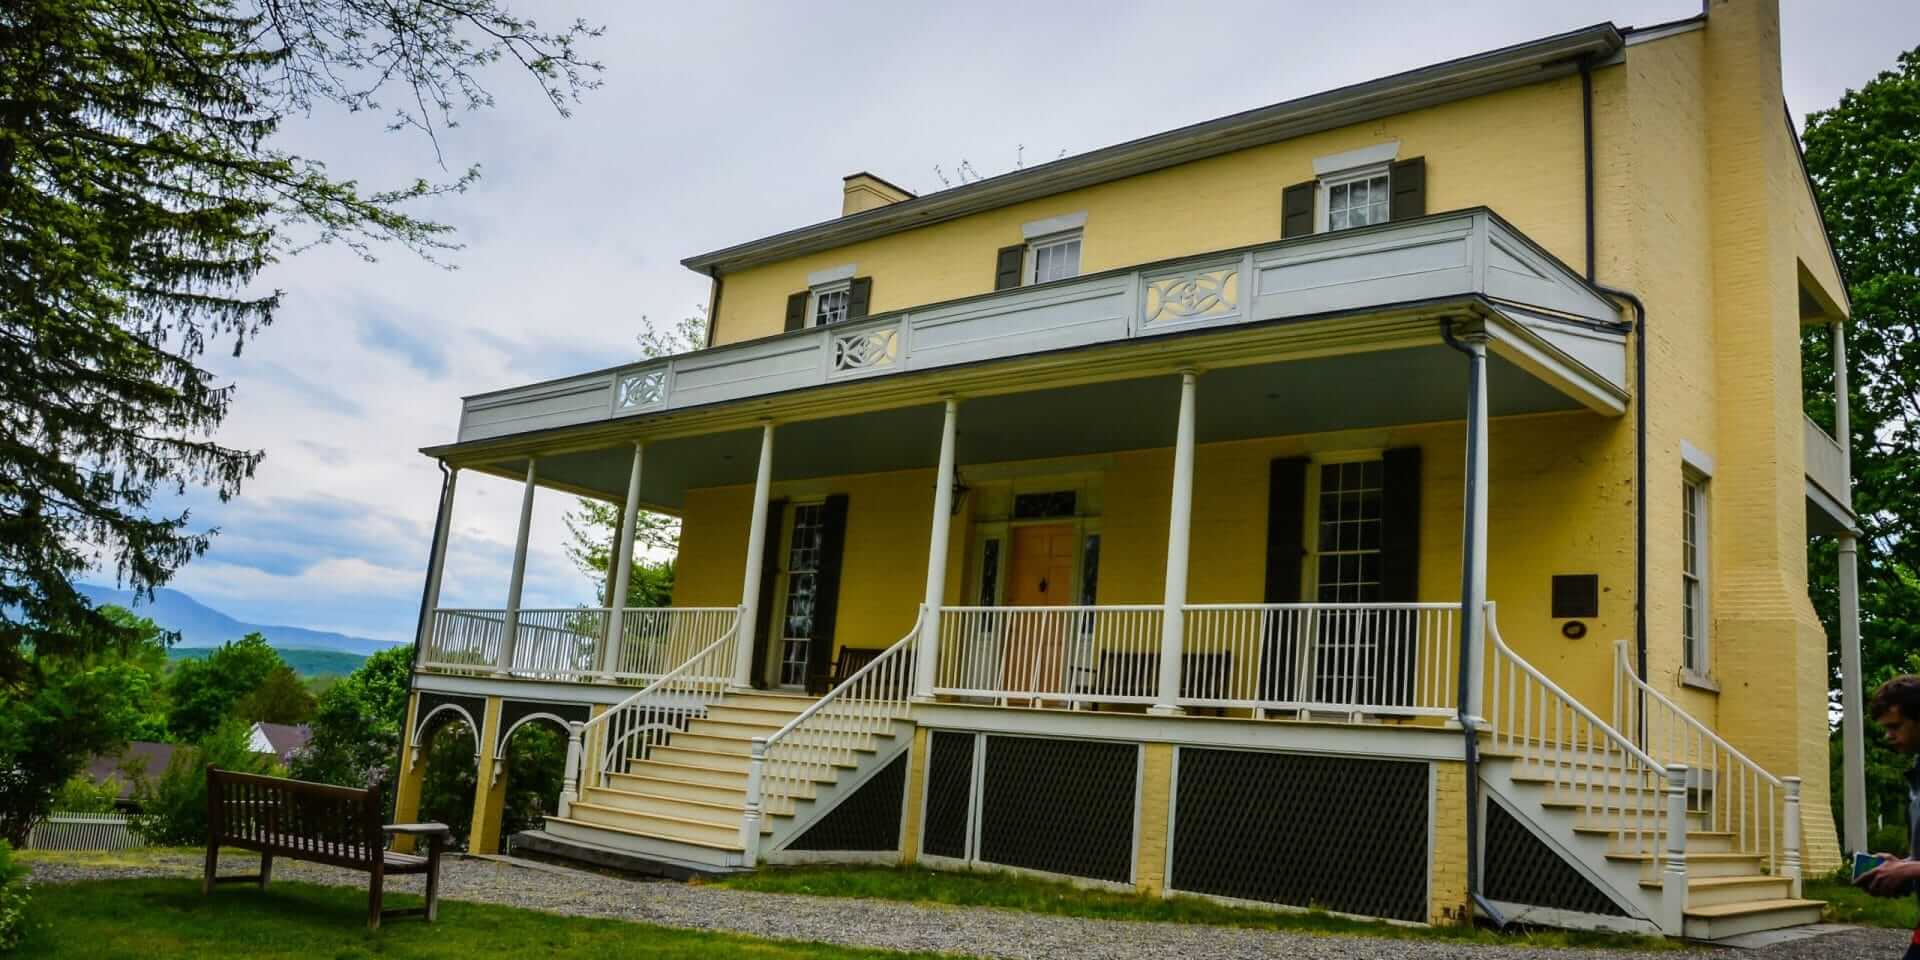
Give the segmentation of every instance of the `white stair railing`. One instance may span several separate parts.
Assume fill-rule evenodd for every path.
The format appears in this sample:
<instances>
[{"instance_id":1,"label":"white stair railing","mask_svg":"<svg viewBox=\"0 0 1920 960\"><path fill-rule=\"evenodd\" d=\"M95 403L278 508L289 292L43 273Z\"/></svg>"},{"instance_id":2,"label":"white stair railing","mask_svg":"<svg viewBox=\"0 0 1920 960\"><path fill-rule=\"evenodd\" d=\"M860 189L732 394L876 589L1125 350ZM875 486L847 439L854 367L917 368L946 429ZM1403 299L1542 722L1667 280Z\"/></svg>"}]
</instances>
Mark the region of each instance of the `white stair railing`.
<instances>
[{"instance_id":1,"label":"white stair railing","mask_svg":"<svg viewBox=\"0 0 1920 960\"><path fill-rule=\"evenodd\" d=\"M708 707L724 695L732 677L735 645L742 611L736 607L732 624L721 636L666 674L589 721L570 723L566 770L558 811L562 818L570 816L571 805L586 789L605 787L610 773L623 772L632 761L645 759L654 747L664 745L691 720L704 715Z\"/></svg>"},{"instance_id":2,"label":"white stair railing","mask_svg":"<svg viewBox=\"0 0 1920 960\"><path fill-rule=\"evenodd\" d=\"M746 866L756 863L762 816L774 805L785 810L814 783L837 779L836 768L854 766L860 753L874 745L874 737L890 733L895 722L908 717L914 673L914 646L928 612L923 604L912 628L900 639L773 734L753 739L741 836Z\"/></svg>"},{"instance_id":3,"label":"white stair railing","mask_svg":"<svg viewBox=\"0 0 1920 960\"><path fill-rule=\"evenodd\" d=\"M1789 879L1796 899L1801 893L1799 809L1800 778L1774 776L1636 674L1630 660L1625 640L1615 645L1614 726L1623 731L1639 730L1646 752L1668 763L1685 764L1691 772L1687 787L1688 808L1704 815L1705 830L1732 834L1732 851L1762 858L1769 873Z\"/></svg>"},{"instance_id":4,"label":"white stair railing","mask_svg":"<svg viewBox=\"0 0 1920 960\"><path fill-rule=\"evenodd\" d=\"M1686 897L1687 810L1684 797L1689 772L1684 764L1664 765L1506 646L1499 632L1493 602L1486 605L1486 629L1491 651L1487 697L1490 745L1497 751L1527 761L1528 772L1545 780L1553 800L1573 805L1587 824L1609 824L1612 847L1616 852L1648 855L1645 879L1661 879L1662 889L1656 922L1665 933L1678 934L1683 928Z\"/></svg>"}]
</instances>

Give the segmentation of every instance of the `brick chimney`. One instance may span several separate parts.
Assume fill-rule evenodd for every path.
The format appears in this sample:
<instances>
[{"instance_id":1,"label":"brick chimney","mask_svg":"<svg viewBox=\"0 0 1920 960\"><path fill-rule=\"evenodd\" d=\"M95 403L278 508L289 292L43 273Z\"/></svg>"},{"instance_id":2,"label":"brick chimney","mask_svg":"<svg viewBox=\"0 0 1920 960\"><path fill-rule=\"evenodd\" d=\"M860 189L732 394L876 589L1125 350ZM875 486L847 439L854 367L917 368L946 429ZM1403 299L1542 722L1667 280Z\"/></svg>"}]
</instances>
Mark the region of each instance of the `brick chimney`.
<instances>
[{"instance_id":1,"label":"brick chimney","mask_svg":"<svg viewBox=\"0 0 1920 960\"><path fill-rule=\"evenodd\" d=\"M863 171L844 177L843 217L857 213L914 198L914 194L878 177Z\"/></svg>"}]
</instances>

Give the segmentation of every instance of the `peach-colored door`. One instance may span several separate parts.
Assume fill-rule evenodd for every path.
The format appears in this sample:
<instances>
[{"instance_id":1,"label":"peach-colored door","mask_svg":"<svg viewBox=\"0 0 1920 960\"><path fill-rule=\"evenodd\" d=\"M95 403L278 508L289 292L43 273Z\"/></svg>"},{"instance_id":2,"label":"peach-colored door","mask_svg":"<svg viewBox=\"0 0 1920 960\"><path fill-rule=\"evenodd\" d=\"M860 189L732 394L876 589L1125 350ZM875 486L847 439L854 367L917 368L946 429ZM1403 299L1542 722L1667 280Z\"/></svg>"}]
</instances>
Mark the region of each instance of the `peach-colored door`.
<instances>
[{"instance_id":1,"label":"peach-colored door","mask_svg":"<svg viewBox=\"0 0 1920 960\"><path fill-rule=\"evenodd\" d=\"M1006 604L1017 607L1071 605L1076 533L1072 523L1014 527L1011 532ZM1070 635L1066 615L1017 615L1010 624L1003 651L1006 689L1064 693L1065 645Z\"/></svg>"}]
</instances>

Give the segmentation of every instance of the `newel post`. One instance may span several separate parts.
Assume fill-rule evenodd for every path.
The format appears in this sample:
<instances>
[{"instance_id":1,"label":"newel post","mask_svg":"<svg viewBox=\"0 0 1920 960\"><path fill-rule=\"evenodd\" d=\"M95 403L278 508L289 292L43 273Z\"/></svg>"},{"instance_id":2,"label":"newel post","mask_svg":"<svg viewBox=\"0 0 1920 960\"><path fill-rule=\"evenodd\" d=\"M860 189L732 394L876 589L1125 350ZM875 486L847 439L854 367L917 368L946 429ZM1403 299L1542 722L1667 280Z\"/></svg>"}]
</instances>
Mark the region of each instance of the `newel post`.
<instances>
[{"instance_id":1,"label":"newel post","mask_svg":"<svg viewBox=\"0 0 1920 960\"><path fill-rule=\"evenodd\" d=\"M763 790L764 772L768 743L766 737L755 737L751 743L750 758L745 794L745 804L741 830L741 842L743 853L743 865L750 868L756 865L759 845L761 821L763 817Z\"/></svg>"},{"instance_id":2,"label":"newel post","mask_svg":"<svg viewBox=\"0 0 1920 960\"><path fill-rule=\"evenodd\" d=\"M584 724L579 722L570 722L568 726L569 732L565 764L565 777L558 805L558 813L561 818L569 817L572 804L578 799L581 776L582 748Z\"/></svg>"},{"instance_id":3,"label":"newel post","mask_svg":"<svg viewBox=\"0 0 1920 960\"><path fill-rule=\"evenodd\" d=\"M1802 778L1795 776L1782 777L1785 793L1784 810L1783 873L1790 883L1790 896L1798 900L1802 895L1802 861L1801 857L1802 835L1801 810L1800 805Z\"/></svg>"},{"instance_id":4,"label":"newel post","mask_svg":"<svg viewBox=\"0 0 1920 960\"><path fill-rule=\"evenodd\" d=\"M1671 764L1666 767L1665 783L1666 803L1666 834L1664 866L1662 877L1661 914L1660 923L1663 932L1670 936L1684 935L1685 908L1688 895L1686 849L1688 831L1686 801L1688 769L1687 764Z\"/></svg>"}]
</instances>

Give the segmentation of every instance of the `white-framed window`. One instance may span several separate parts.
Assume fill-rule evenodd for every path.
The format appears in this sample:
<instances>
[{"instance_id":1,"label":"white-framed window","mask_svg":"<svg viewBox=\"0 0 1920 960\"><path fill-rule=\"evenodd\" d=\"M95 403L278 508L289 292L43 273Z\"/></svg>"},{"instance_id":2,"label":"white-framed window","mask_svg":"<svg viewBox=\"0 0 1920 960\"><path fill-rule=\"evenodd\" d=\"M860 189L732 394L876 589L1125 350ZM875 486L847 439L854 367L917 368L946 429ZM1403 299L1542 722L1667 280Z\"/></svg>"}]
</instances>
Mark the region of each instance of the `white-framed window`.
<instances>
[{"instance_id":1,"label":"white-framed window","mask_svg":"<svg viewBox=\"0 0 1920 960\"><path fill-rule=\"evenodd\" d=\"M849 312L851 281L844 280L813 288L809 320L811 326L825 326L845 321Z\"/></svg>"},{"instance_id":2,"label":"white-framed window","mask_svg":"<svg viewBox=\"0 0 1920 960\"><path fill-rule=\"evenodd\" d=\"M1690 471L1683 478L1682 501L1682 614L1683 668L1688 673L1702 677L1707 673L1709 661L1708 558L1708 480Z\"/></svg>"},{"instance_id":3,"label":"white-framed window","mask_svg":"<svg viewBox=\"0 0 1920 960\"><path fill-rule=\"evenodd\" d=\"M1385 164L1322 177L1323 231L1332 231L1387 222L1389 218L1390 178Z\"/></svg>"},{"instance_id":4,"label":"white-framed window","mask_svg":"<svg viewBox=\"0 0 1920 960\"><path fill-rule=\"evenodd\" d=\"M1029 242L1027 260L1027 282L1031 284L1048 282L1077 276L1080 272L1081 232L1077 230L1036 239Z\"/></svg>"}]
</instances>

